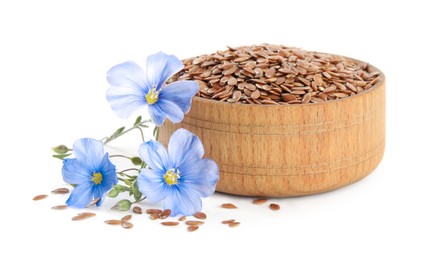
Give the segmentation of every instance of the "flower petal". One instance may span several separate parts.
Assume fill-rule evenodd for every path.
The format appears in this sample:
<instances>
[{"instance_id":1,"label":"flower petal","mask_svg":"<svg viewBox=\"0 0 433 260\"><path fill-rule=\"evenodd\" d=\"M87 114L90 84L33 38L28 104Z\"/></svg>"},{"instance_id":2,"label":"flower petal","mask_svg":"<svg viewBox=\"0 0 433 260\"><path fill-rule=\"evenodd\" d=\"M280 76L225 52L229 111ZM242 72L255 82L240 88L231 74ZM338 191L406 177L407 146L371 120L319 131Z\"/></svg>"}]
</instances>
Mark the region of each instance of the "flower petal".
<instances>
[{"instance_id":1,"label":"flower petal","mask_svg":"<svg viewBox=\"0 0 433 260\"><path fill-rule=\"evenodd\" d=\"M146 83L145 74L142 68L137 64L133 62L129 61L113 66L107 73L107 80L110 85L117 87L125 87L127 86L139 90L143 90L146 94L150 89Z\"/></svg>"},{"instance_id":2,"label":"flower petal","mask_svg":"<svg viewBox=\"0 0 433 260\"><path fill-rule=\"evenodd\" d=\"M127 118L132 115L132 113L142 107L146 106L147 102L145 98L146 93L141 89L136 88L129 86L122 86L116 87L112 86L107 90L106 95L107 100L110 104L112 109L116 115L122 118Z\"/></svg>"},{"instance_id":3,"label":"flower petal","mask_svg":"<svg viewBox=\"0 0 433 260\"><path fill-rule=\"evenodd\" d=\"M102 141L97 140L89 138L83 138L76 141L73 145L73 151L77 160L81 164L93 173L99 171L100 165L104 155L104 146Z\"/></svg>"},{"instance_id":4,"label":"flower petal","mask_svg":"<svg viewBox=\"0 0 433 260\"><path fill-rule=\"evenodd\" d=\"M88 182L84 182L76 186L72 191L70 196L66 202L67 205L71 207L81 208L85 208L93 199L93 192L92 188L93 184L89 181Z\"/></svg>"},{"instance_id":5,"label":"flower petal","mask_svg":"<svg viewBox=\"0 0 433 260\"><path fill-rule=\"evenodd\" d=\"M202 207L202 203L199 194L195 191L186 187L179 185L175 186L169 188L171 188L166 197L164 203L164 209L171 209L171 216L175 216L181 214L187 216L193 215L195 213L201 211Z\"/></svg>"},{"instance_id":6,"label":"flower petal","mask_svg":"<svg viewBox=\"0 0 433 260\"><path fill-rule=\"evenodd\" d=\"M183 80L185 81L177 81L169 84L164 87L159 94L159 98L162 99L169 100L174 103L182 110L184 114L189 112L191 107L192 97L197 93L199 89L199 84L194 81Z\"/></svg>"},{"instance_id":7,"label":"flower petal","mask_svg":"<svg viewBox=\"0 0 433 260\"><path fill-rule=\"evenodd\" d=\"M99 171L102 175L103 178L100 186L102 185L101 189L105 192L109 190L118 182L115 165L113 165L109 159L108 153L105 153L100 165L100 169Z\"/></svg>"},{"instance_id":8,"label":"flower petal","mask_svg":"<svg viewBox=\"0 0 433 260\"><path fill-rule=\"evenodd\" d=\"M169 187L168 187L163 178L163 173L154 170L146 169L142 169L140 173L137 178L138 187L140 191L149 201L153 203L158 202L164 199L167 195Z\"/></svg>"},{"instance_id":9,"label":"flower petal","mask_svg":"<svg viewBox=\"0 0 433 260\"><path fill-rule=\"evenodd\" d=\"M176 168L184 164L189 164L201 159L204 154L204 149L202 144L199 138L186 129L180 128L173 133L170 139L168 146L168 150L170 158L172 159L173 165Z\"/></svg>"},{"instance_id":10,"label":"flower petal","mask_svg":"<svg viewBox=\"0 0 433 260\"><path fill-rule=\"evenodd\" d=\"M109 189L107 191L104 186L100 185L94 185L93 188L93 193L92 200L99 198L99 200L96 204L96 206L100 206L104 200Z\"/></svg>"},{"instance_id":11,"label":"flower petal","mask_svg":"<svg viewBox=\"0 0 433 260\"><path fill-rule=\"evenodd\" d=\"M92 172L81 164L79 163L77 159L73 158L74 159L65 159L63 162L62 172L63 178L64 181L69 184L80 184L82 183L90 180Z\"/></svg>"},{"instance_id":12,"label":"flower petal","mask_svg":"<svg viewBox=\"0 0 433 260\"><path fill-rule=\"evenodd\" d=\"M163 145L156 141L152 140L143 143L139 148L138 152L141 159L150 166L151 169L160 172L165 173L168 169L172 168L172 164L170 158L169 158L166 150Z\"/></svg>"},{"instance_id":13,"label":"flower petal","mask_svg":"<svg viewBox=\"0 0 433 260\"><path fill-rule=\"evenodd\" d=\"M184 116L184 114L182 110L174 103L168 100L160 99L159 99L157 103L154 104L149 106L149 113L153 123L158 126L162 125L166 117L171 121L174 123L178 123L182 121Z\"/></svg>"},{"instance_id":14,"label":"flower petal","mask_svg":"<svg viewBox=\"0 0 433 260\"><path fill-rule=\"evenodd\" d=\"M146 65L147 84L150 88L156 85L158 91L168 79L184 67L183 63L176 57L173 55L168 55L162 52L157 53L149 56L148 55Z\"/></svg>"},{"instance_id":15,"label":"flower petal","mask_svg":"<svg viewBox=\"0 0 433 260\"><path fill-rule=\"evenodd\" d=\"M219 178L219 170L217 164L213 160L209 159L204 159L188 164L184 163L178 168L181 174L180 180L181 184L195 190L202 198L207 197L211 195L215 192L215 188Z\"/></svg>"}]
</instances>

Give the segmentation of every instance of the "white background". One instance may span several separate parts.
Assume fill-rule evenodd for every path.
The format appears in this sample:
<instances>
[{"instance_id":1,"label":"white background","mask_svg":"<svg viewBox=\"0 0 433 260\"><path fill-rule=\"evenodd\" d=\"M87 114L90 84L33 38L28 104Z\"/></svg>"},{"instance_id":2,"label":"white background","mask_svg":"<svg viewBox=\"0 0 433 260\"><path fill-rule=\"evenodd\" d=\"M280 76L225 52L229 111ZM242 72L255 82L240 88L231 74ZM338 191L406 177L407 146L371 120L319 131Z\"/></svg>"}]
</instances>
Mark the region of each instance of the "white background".
<instances>
[{"instance_id":1,"label":"white background","mask_svg":"<svg viewBox=\"0 0 433 260\"><path fill-rule=\"evenodd\" d=\"M0 111L1 115L0 156L2 178L0 203L1 237L7 241L0 244L0 259L15 259L29 257L40 259L148 259L156 257L177 259L224 259L394 259L432 259L433 229L432 199L433 195L432 156L432 70L431 10L424 1L316 1L182 1L1 1L0 6ZM36 203L31 197L64 185L61 175L61 161L51 158L50 147L62 143L70 145L76 139L83 137L101 138L123 125L131 124L134 120L123 121L115 117L105 99L106 84L105 73L113 65L128 60L144 65L146 56L160 50L183 58L224 49L226 45L234 46L256 44L264 42L301 47L305 49L339 54L367 61L383 70L387 78L387 145L383 161L370 176L351 186L321 195L270 200L281 205L279 213L262 206L251 205L251 199L219 194L204 200L204 209L209 218L198 232L187 233L184 226L164 227L142 215L133 217L134 229L128 230L103 224L104 220L124 216L108 210L115 200L107 200L94 218L79 223L70 220L78 211L52 211L51 206L64 203L67 196L52 196ZM131 142L127 139L112 144L114 148L129 145L127 151L134 151L140 138L131 134ZM219 222L234 217L243 224L232 230ZM233 202L239 206L238 210L228 211L217 206L224 202ZM144 202L142 208L154 206Z\"/></svg>"}]
</instances>

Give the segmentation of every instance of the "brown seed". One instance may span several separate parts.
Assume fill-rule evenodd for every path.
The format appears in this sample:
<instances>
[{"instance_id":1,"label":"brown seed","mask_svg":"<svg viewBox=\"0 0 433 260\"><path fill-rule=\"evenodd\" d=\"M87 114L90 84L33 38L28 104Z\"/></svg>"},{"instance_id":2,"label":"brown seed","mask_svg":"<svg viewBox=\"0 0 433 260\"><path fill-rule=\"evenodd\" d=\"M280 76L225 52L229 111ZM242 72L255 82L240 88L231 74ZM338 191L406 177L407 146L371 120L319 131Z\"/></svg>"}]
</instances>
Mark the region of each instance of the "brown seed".
<instances>
[{"instance_id":1,"label":"brown seed","mask_svg":"<svg viewBox=\"0 0 433 260\"><path fill-rule=\"evenodd\" d=\"M258 99L260 96L260 91L259 90L255 90L255 91L251 93L251 98L256 99Z\"/></svg>"},{"instance_id":2,"label":"brown seed","mask_svg":"<svg viewBox=\"0 0 433 260\"><path fill-rule=\"evenodd\" d=\"M310 102L311 98L311 94L309 93L308 93L304 95L302 99L302 103L303 103L305 104Z\"/></svg>"},{"instance_id":3,"label":"brown seed","mask_svg":"<svg viewBox=\"0 0 433 260\"><path fill-rule=\"evenodd\" d=\"M199 226L196 226L192 225L187 227L188 232L193 232L199 229Z\"/></svg>"},{"instance_id":4,"label":"brown seed","mask_svg":"<svg viewBox=\"0 0 433 260\"><path fill-rule=\"evenodd\" d=\"M268 200L264 198L259 198L261 199L257 199L253 200L253 204L260 205L266 203Z\"/></svg>"},{"instance_id":5,"label":"brown seed","mask_svg":"<svg viewBox=\"0 0 433 260\"><path fill-rule=\"evenodd\" d=\"M269 205L270 209L271 209L275 211L276 211L280 210L280 206L278 204L272 203Z\"/></svg>"},{"instance_id":6,"label":"brown seed","mask_svg":"<svg viewBox=\"0 0 433 260\"><path fill-rule=\"evenodd\" d=\"M58 188L56 189L51 191L51 193L56 194L65 194L69 193L69 189L65 188Z\"/></svg>"},{"instance_id":7,"label":"brown seed","mask_svg":"<svg viewBox=\"0 0 433 260\"><path fill-rule=\"evenodd\" d=\"M77 215L83 216L90 217L96 216L96 214L91 212L82 212Z\"/></svg>"},{"instance_id":8,"label":"brown seed","mask_svg":"<svg viewBox=\"0 0 433 260\"><path fill-rule=\"evenodd\" d=\"M187 226L188 225L192 225L199 226L197 225L202 225L206 222L200 221L189 220L185 222Z\"/></svg>"},{"instance_id":9,"label":"brown seed","mask_svg":"<svg viewBox=\"0 0 433 260\"><path fill-rule=\"evenodd\" d=\"M178 221L185 221L186 220L186 216L182 216L178 218Z\"/></svg>"},{"instance_id":10,"label":"brown seed","mask_svg":"<svg viewBox=\"0 0 433 260\"><path fill-rule=\"evenodd\" d=\"M164 221L166 222L161 222L162 225L169 226L175 226L179 224L179 222L173 221Z\"/></svg>"},{"instance_id":11,"label":"brown seed","mask_svg":"<svg viewBox=\"0 0 433 260\"><path fill-rule=\"evenodd\" d=\"M149 218L152 220L155 220L159 218L159 214L150 214Z\"/></svg>"},{"instance_id":12,"label":"brown seed","mask_svg":"<svg viewBox=\"0 0 433 260\"><path fill-rule=\"evenodd\" d=\"M72 218L73 221L81 220L86 219L92 217L93 217L97 214L89 212L83 212L81 213L80 213Z\"/></svg>"},{"instance_id":13,"label":"brown seed","mask_svg":"<svg viewBox=\"0 0 433 260\"><path fill-rule=\"evenodd\" d=\"M133 207L133 212L137 214L142 214L142 208L138 206L134 206L136 207Z\"/></svg>"},{"instance_id":14,"label":"brown seed","mask_svg":"<svg viewBox=\"0 0 433 260\"><path fill-rule=\"evenodd\" d=\"M295 100L298 98L294 95L290 94L283 94L282 96L283 100L288 102L291 101Z\"/></svg>"},{"instance_id":15,"label":"brown seed","mask_svg":"<svg viewBox=\"0 0 433 260\"><path fill-rule=\"evenodd\" d=\"M229 219L228 220L224 220L223 219L222 224L229 224L235 222L235 219Z\"/></svg>"},{"instance_id":16,"label":"brown seed","mask_svg":"<svg viewBox=\"0 0 433 260\"><path fill-rule=\"evenodd\" d=\"M90 207L94 205L99 202L100 198L97 198L93 200L86 206L89 207Z\"/></svg>"},{"instance_id":17,"label":"brown seed","mask_svg":"<svg viewBox=\"0 0 433 260\"><path fill-rule=\"evenodd\" d=\"M123 217L122 216L121 221L125 221L126 222L130 220L131 220L132 216L133 215L127 215Z\"/></svg>"},{"instance_id":18,"label":"brown seed","mask_svg":"<svg viewBox=\"0 0 433 260\"><path fill-rule=\"evenodd\" d=\"M121 226L126 229L131 229L133 226L133 224L129 222L125 221L122 221Z\"/></svg>"},{"instance_id":19,"label":"brown seed","mask_svg":"<svg viewBox=\"0 0 433 260\"><path fill-rule=\"evenodd\" d=\"M232 228L236 227L240 225L240 222L231 222L233 223L229 223L228 226Z\"/></svg>"},{"instance_id":20,"label":"brown seed","mask_svg":"<svg viewBox=\"0 0 433 260\"><path fill-rule=\"evenodd\" d=\"M238 207L231 203L223 203L225 204L221 204L222 209L223 208L230 209L235 209Z\"/></svg>"},{"instance_id":21,"label":"brown seed","mask_svg":"<svg viewBox=\"0 0 433 260\"><path fill-rule=\"evenodd\" d=\"M110 219L112 220L107 220L103 222L109 225L118 225L122 224L122 221L120 220L114 219Z\"/></svg>"},{"instance_id":22,"label":"brown seed","mask_svg":"<svg viewBox=\"0 0 433 260\"><path fill-rule=\"evenodd\" d=\"M160 213L159 218L161 219L165 219L171 215L171 211L170 209L166 209Z\"/></svg>"},{"instance_id":23,"label":"brown seed","mask_svg":"<svg viewBox=\"0 0 433 260\"><path fill-rule=\"evenodd\" d=\"M58 210L62 210L68 208L68 206L66 205L56 205L58 206L54 206L50 209Z\"/></svg>"},{"instance_id":24,"label":"brown seed","mask_svg":"<svg viewBox=\"0 0 433 260\"><path fill-rule=\"evenodd\" d=\"M48 198L48 195L42 194L40 195L38 195L34 197L33 198L34 201L45 199L47 196Z\"/></svg>"},{"instance_id":25,"label":"brown seed","mask_svg":"<svg viewBox=\"0 0 433 260\"><path fill-rule=\"evenodd\" d=\"M146 212L148 214L161 214L162 212L162 210L158 209L147 209Z\"/></svg>"},{"instance_id":26,"label":"brown seed","mask_svg":"<svg viewBox=\"0 0 433 260\"><path fill-rule=\"evenodd\" d=\"M203 220L207 218L207 215L205 213L201 212L196 212L193 216L198 219L202 219Z\"/></svg>"}]
</instances>

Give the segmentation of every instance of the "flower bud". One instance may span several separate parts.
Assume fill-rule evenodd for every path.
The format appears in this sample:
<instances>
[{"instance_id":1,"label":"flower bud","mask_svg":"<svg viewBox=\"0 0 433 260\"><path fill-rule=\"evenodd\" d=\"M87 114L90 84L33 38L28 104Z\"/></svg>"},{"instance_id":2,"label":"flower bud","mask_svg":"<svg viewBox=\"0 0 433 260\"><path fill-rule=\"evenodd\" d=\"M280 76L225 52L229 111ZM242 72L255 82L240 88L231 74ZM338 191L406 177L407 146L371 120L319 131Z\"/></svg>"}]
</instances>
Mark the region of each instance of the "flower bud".
<instances>
[{"instance_id":1,"label":"flower bud","mask_svg":"<svg viewBox=\"0 0 433 260\"><path fill-rule=\"evenodd\" d=\"M142 164L142 159L141 161L140 157L134 157L130 158L130 159L133 164L138 166Z\"/></svg>"},{"instance_id":2,"label":"flower bud","mask_svg":"<svg viewBox=\"0 0 433 260\"><path fill-rule=\"evenodd\" d=\"M116 205L115 205L110 209L122 211L126 211L130 209L132 202L126 199L124 199L119 201L118 201Z\"/></svg>"},{"instance_id":3,"label":"flower bud","mask_svg":"<svg viewBox=\"0 0 433 260\"><path fill-rule=\"evenodd\" d=\"M107 195L108 197L113 198L117 197L118 196L120 191L117 189L113 189L109 191Z\"/></svg>"},{"instance_id":4,"label":"flower bud","mask_svg":"<svg viewBox=\"0 0 433 260\"><path fill-rule=\"evenodd\" d=\"M52 148L53 151L58 154L65 154L69 151L71 150L66 146L64 145L59 145L57 146Z\"/></svg>"}]
</instances>

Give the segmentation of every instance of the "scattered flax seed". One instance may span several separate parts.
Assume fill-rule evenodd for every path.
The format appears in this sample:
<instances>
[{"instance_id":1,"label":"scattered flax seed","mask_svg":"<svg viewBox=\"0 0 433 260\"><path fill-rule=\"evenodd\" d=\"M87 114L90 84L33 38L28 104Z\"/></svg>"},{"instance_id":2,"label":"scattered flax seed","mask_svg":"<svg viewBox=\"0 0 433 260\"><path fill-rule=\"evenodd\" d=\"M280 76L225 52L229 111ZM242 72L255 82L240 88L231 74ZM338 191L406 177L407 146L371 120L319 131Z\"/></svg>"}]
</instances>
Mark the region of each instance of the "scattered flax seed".
<instances>
[{"instance_id":1,"label":"scattered flax seed","mask_svg":"<svg viewBox=\"0 0 433 260\"><path fill-rule=\"evenodd\" d=\"M109 225L118 225L122 224L122 221L120 220L114 219L110 219L112 220L107 220L103 222Z\"/></svg>"},{"instance_id":2,"label":"scattered flax seed","mask_svg":"<svg viewBox=\"0 0 433 260\"><path fill-rule=\"evenodd\" d=\"M193 232L199 229L199 226L198 226L190 225L192 226L188 226L187 229L188 232Z\"/></svg>"},{"instance_id":3,"label":"scattered flax seed","mask_svg":"<svg viewBox=\"0 0 433 260\"><path fill-rule=\"evenodd\" d=\"M198 219L199 219L203 220L207 218L207 215L205 213L201 212L196 212L193 216Z\"/></svg>"},{"instance_id":4,"label":"scattered flax seed","mask_svg":"<svg viewBox=\"0 0 433 260\"><path fill-rule=\"evenodd\" d=\"M58 188L56 189L51 191L51 193L56 194L65 194L69 193L69 189L65 188Z\"/></svg>"},{"instance_id":5,"label":"scattered flax seed","mask_svg":"<svg viewBox=\"0 0 433 260\"><path fill-rule=\"evenodd\" d=\"M224 224L228 224L236 222L235 221L235 219L230 219L226 220L224 220L220 223Z\"/></svg>"},{"instance_id":6,"label":"scattered flax seed","mask_svg":"<svg viewBox=\"0 0 433 260\"><path fill-rule=\"evenodd\" d=\"M178 218L178 221L185 221L186 220L186 216L182 216Z\"/></svg>"},{"instance_id":7,"label":"scattered flax seed","mask_svg":"<svg viewBox=\"0 0 433 260\"><path fill-rule=\"evenodd\" d=\"M80 213L72 218L73 221L81 220L86 219L92 217L93 217L97 214L89 212L83 212L81 213Z\"/></svg>"},{"instance_id":8,"label":"scattered flax seed","mask_svg":"<svg viewBox=\"0 0 433 260\"><path fill-rule=\"evenodd\" d=\"M179 222L175 221L165 221L160 223L163 225L168 226L175 226L179 224Z\"/></svg>"},{"instance_id":9,"label":"scattered flax seed","mask_svg":"<svg viewBox=\"0 0 433 260\"><path fill-rule=\"evenodd\" d=\"M150 214L149 218L152 220L155 220L159 218L159 214Z\"/></svg>"},{"instance_id":10,"label":"scattered flax seed","mask_svg":"<svg viewBox=\"0 0 433 260\"><path fill-rule=\"evenodd\" d=\"M202 225L206 222L200 221L189 220L185 222L186 225L190 225L191 227L191 225L196 226Z\"/></svg>"},{"instance_id":11,"label":"scattered flax seed","mask_svg":"<svg viewBox=\"0 0 433 260\"><path fill-rule=\"evenodd\" d=\"M272 202L269 206L271 210L277 211L280 210L280 206L277 204L273 203Z\"/></svg>"},{"instance_id":12,"label":"scattered flax seed","mask_svg":"<svg viewBox=\"0 0 433 260\"><path fill-rule=\"evenodd\" d=\"M138 206L134 206L136 207L133 207L133 212L137 214L142 214L142 208Z\"/></svg>"},{"instance_id":13,"label":"scattered flax seed","mask_svg":"<svg viewBox=\"0 0 433 260\"><path fill-rule=\"evenodd\" d=\"M56 210L62 210L68 208L68 206L66 205L59 205L51 207L51 209Z\"/></svg>"},{"instance_id":14,"label":"scattered flax seed","mask_svg":"<svg viewBox=\"0 0 433 260\"><path fill-rule=\"evenodd\" d=\"M259 198L261 199L257 199L253 200L253 204L260 205L261 205L267 202L268 200L264 198Z\"/></svg>"},{"instance_id":15,"label":"scattered flax seed","mask_svg":"<svg viewBox=\"0 0 433 260\"><path fill-rule=\"evenodd\" d=\"M126 229L131 229L133 226L133 224L129 222L125 221L122 221L121 226Z\"/></svg>"},{"instance_id":16,"label":"scattered flax seed","mask_svg":"<svg viewBox=\"0 0 433 260\"><path fill-rule=\"evenodd\" d=\"M171 215L171 211L170 209L166 209L160 213L159 216L160 219L165 219Z\"/></svg>"},{"instance_id":17,"label":"scattered flax seed","mask_svg":"<svg viewBox=\"0 0 433 260\"><path fill-rule=\"evenodd\" d=\"M132 216L133 215L127 215L123 217L122 216L121 221L122 221L126 222L130 220L131 220Z\"/></svg>"},{"instance_id":18,"label":"scattered flax seed","mask_svg":"<svg viewBox=\"0 0 433 260\"><path fill-rule=\"evenodd\" d=\"M94 205L100 201L100 198L99 197L95 199L88 204L87 207L90 207Z\"/></svg>"},{"instance_id":19,"label":"scattered flax seed","mask_svg":"<svg viewBox=\"0 0 433 260\"><path fill-rule=\"evenodd\" d=\"M232 228L236 227L240 225L240 222L231 222L233 223L229 223L228 226Z\"/></svg>"},{"instance_id":20,"label":"scattered flax seed","mask_svg":"<svg viewBox=\"0 0 433 260\"><path fill-rule=\"evenodd\" d=\"M230 209L235 209L238 207L231 203L223 203L225 204L221 204L222 209L223 208Z\"/></svg>"},{"instance_id":21,"label":"scattered flax seed","mask_svg":"<svg viewBox=\"0 0 433 260\"><path fill-rule=\"evenodd\" d=\"M147 209L146 212L148 214L161 214L162 210L158 209Z\"/></svg>"},{"instance_id":22,"label":"scattered flax seed","mask_svg":"<svg viewBox=\"0 0 433 260\"><path fill-rule=\"evenodd\" d=\"M42 194L40 195L38 195L34 197L33 198L34 201L45 199L47 196L48 198L48 195Z\"/></svg>"}]
</instances>

